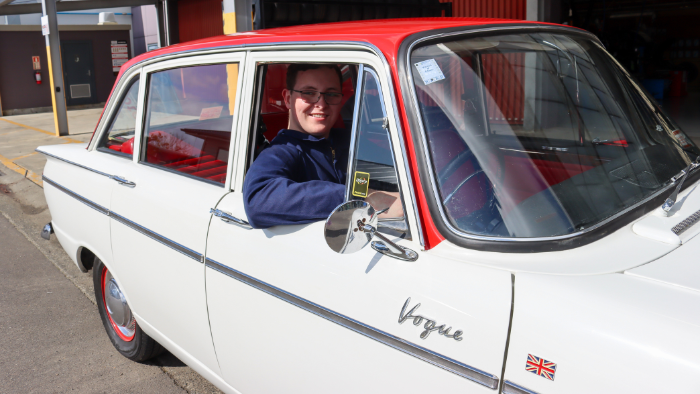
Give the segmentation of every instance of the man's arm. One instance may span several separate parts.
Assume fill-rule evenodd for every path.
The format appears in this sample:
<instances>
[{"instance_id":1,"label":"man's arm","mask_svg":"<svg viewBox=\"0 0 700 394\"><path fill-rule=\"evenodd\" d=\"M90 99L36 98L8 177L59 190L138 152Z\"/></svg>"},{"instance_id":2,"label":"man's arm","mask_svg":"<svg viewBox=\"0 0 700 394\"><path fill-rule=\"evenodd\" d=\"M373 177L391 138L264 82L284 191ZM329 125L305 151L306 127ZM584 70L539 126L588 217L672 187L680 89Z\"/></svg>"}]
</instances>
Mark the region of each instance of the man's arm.
<instances>
[{"instance_id":1,"label":"man's arm","mask_svg":"<svg viewBox=\"0 0 700 394\"><path fill-rule=\"evenodd\" d=\"M333 210L344 201L345 191L345 186L333 182L316 180L298 183L293 179L299 179L294 176L302 164L298 156L299 152L291 147L280 145L275 145L263 151L247 173L243 188L244 204L248 220L253 228L265 228L277 225L308 223L326 219Z\"/></svg>"}]
</instances>

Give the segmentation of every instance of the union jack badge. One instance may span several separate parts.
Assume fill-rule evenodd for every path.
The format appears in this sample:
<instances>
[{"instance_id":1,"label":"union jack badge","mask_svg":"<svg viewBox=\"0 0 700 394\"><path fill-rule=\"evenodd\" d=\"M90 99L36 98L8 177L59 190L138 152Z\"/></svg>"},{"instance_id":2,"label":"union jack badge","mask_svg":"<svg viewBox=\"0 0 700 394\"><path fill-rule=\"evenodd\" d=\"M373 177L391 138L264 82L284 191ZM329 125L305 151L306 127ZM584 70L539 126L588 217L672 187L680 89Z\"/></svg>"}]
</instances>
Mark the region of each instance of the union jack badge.
<instances>
[{"instance_id":1,"label":"union jack badge","mask_svg":"<svg viewBox=\"0 0 700 394\"><path fill-rule=\"evenodd\" d=\"M528 371L546 378L553 381L555 373L557 367L556 363L528 354L526 365L526 371Z\"/></svg>"}]
</instances>

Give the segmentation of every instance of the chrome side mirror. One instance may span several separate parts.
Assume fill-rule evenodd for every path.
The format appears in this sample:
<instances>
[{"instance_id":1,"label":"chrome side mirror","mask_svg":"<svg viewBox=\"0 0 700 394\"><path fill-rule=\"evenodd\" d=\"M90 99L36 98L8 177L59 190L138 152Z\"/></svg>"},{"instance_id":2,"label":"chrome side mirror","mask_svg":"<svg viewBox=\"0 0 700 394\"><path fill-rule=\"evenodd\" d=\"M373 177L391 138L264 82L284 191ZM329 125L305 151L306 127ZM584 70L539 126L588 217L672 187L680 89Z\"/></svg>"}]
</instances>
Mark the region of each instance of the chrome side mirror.
<instances>
[{"instance_id":1,"label":"chrome side mirror","mask_svg":"<svg viewBox=\"0 0 700 394\"><path fill-rule=\"evenodd\" d=\"M324 230L325 239L329 247L334 251L341 254L349 254L359 251L371 242L371 247L378 252L404 261L415 261L419 255L414 251L395 244L377 231L376 226L378 216L382 211L376 211L369 203L362 201L350 201L339 205L327 219ZM376 237L381 241L372 241Z\"/></svg>"}]
</instances>

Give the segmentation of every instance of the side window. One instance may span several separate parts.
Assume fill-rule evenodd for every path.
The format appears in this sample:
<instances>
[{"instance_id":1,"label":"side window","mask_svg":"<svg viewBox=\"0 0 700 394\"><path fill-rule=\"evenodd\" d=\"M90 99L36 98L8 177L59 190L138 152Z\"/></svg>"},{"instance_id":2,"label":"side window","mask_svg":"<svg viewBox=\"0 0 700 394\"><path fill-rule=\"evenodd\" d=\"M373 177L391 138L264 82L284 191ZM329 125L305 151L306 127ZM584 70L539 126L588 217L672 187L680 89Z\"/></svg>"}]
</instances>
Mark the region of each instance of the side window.
<instances>
[{"instance_id":1,"label":"side window","mask_svg":"<svg viewBox=\"0 0 700 394\"><path fill-rule=\"evenodd\" d=\"M400 222L390 227L405 229L404 215L404 209L401 201L399 184L388 129L388 121L379 83L376 73L370 69L365 69L360 99L359 113L357 117L357 127L354 157L349 178L350 182L348 189L349 199L367 199L378 211L392 206L393 208L379 217L380 222ZM384 223L384 228L390 224Z\"/></svg>"},{"instance_id":2,"label":"side window","mask_svg":"<svg viewBox=\"0 0 700 394\"><path fill-rule=\"evenodd\" d=\"M135 131L138 93L139 89L139 80L137 77L128 88L112 120L108 130L103 136L98 145L99 150L107 151L128 157L133 157L133 152Z\"/></svg>"},{"instance_id":3,"label":"side window","mask_svg":"<svg viewBox=\"0 0 700 394\"><path fill-rule=\"evenodd\" d=\"M171 69L150 74L147 92L147 103L141 157L142 162L212 183L224 184L227 170L235 100L238 78L238 64L227 64L205 65Z\"/></svg>"}]
</instances>

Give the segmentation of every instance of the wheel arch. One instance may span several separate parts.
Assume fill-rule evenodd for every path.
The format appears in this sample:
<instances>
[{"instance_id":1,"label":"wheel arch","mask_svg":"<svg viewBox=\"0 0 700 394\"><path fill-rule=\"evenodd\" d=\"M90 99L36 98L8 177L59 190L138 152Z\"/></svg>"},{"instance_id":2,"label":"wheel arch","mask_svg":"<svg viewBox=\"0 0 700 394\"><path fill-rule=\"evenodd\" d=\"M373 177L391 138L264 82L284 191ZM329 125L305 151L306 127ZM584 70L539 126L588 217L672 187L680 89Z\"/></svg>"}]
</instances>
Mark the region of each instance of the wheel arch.
<instances>
[{"instance_id":1,"label":"wheel arch","mask_svg":"<svg viewBox=\"0 0 700 394\"><path fill-rule=\"evenodd\" d=\"M89 248L83 246L79 246L76 253L76 260L81 271L86 272L90 271L93 267L94 263L94 260L96 256ZM104 261L103 259L100 260Z\"/></svg>"}]
</instances>

